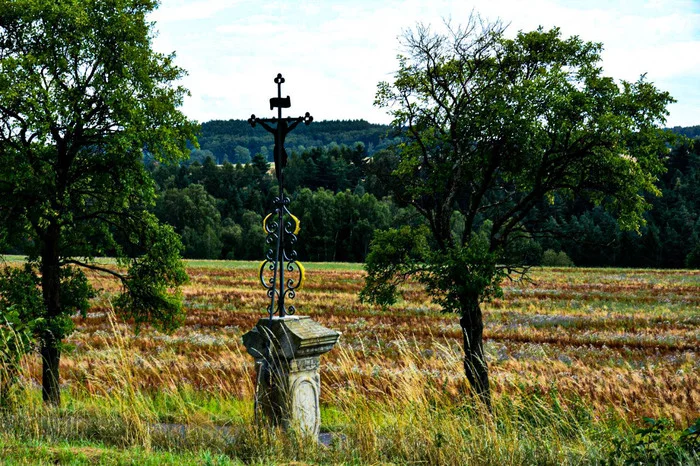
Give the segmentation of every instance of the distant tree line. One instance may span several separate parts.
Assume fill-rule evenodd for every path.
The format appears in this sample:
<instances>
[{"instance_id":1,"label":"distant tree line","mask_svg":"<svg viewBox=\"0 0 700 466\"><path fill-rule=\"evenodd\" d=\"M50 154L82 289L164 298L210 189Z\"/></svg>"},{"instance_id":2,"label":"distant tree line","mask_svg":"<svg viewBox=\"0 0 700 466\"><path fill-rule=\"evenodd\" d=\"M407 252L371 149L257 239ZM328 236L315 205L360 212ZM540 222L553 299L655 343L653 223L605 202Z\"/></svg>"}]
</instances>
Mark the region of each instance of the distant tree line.
<instances>
[{"instance_id":1,"label":"distant tree line","mask_svg":"<svg viewBox=\"0 0 700 466\"><path fill-rule=\"evenodd\" d=\"M384 138L379 137L377 127L364 122L321 122L326 129L315 134L317 144L299 151L292 136L288 136L290 159L284 175L291 200L291 210L302 222L298 251L301 260L364 262L374 231L409 224L416 226L425 221L410 207L401 205L389 196L384 175L394 170L397 162ZM673 268L700 267L700 143L685 142L669 151L666 172L657 184L663 196L648 198L654 207L644 215L648 223L637 232L623 231L610 214L579 199L554 198L536 208L529 217L546 218L548 235L524 238L517 245L533 265L619 266ZM155 181L158 198L154 212L159 219L173 226L182 238L186 258L258 260L263 257L264 245L262 219L272 210L277 188L267 157L258 151L247 164L216 160L213 155L177 165L166 165L147 160L146 165ZM700 127L672 128L678 134L697 137ZM202 125L226 128L246 123L232 120L227 122L213 121ZM204 129L199 152L214 151ZM336 131L339 141L358 140L350 144L321 140ZM451 227L457 235L464 225L456 213ZM4 251L22 254L28 239ZM254 134L264 145L273 143L268 135ZM371 153L368 144L375 140L384 148ZM384 135L389 127L380 127ZM234 140L238 132L229 137Z\"/></svg>"},{"instance_id":2,"label":"distant tree line","mask_svg":"<svg viewBox=\"0 0 700 466\"><path fill-rule=\"evenodd\" d=\"M265 237L262 226L263 217L273 209L273 201L279 192L268 162L262 154L256 154L249 164L216 163L211 156L202 161L176 166L152 163L148 165L160 193L155 208L156 217L173 226L181 236L185 247L184 256L190 258L259 260L263 255ZM368 169L366 146L358 142L352 147L333 143L291 155L285 174L292 202L290 209L301 221L302 231L297 250L301 259L316 261L363 261L374 231L411 222L412 211L399 207L390 198L380 199L364 188L373 184Z\"/></svg>"},{"instance_id":3,"label":"distant tree line","mask_svg":"<svg viewBox=\"0 0 700 466\"><path fill-rule=\"evenodd\" d=\"M676 126L670 129L675 133L681 135L688 138L695 139L700 138L700 124L695 126L684 127Z\"/></svg>"},{"instance_id":4,"label":"distant tree line","mask_svg":"<svg viewBox=\"0 0 700 466\"><path fill-rule=\"evenodd\" d=\"M647 224L638 232L622 231L611 214L582 200L554 198L540 206L529 216L548 219L547 235L523 239L519 244L532 264L564 265L570 263L581 266L682 267L700 267L700 145L687 143L671 149L667 163L668 170L659 182L662 197L649 197L654 208L646 214ZM351 146L332 143L298 152L294 150L285 172L289 195L292 199L291 211L303 222L297 250L303 260L326 261L363 261L375 230L423 222L412 208L400 205L390 197L382 175L394 170L396 162L390 150L382 150L368 158L367 146L361 143ZM257 259L262 257L264 235L261 227L262 219L271 210L277 188L268 163L262 154L256 154L249 164L215 163L213 158L178 166L149 165L160 193L155 212L159 219L172 225L182 235L186 258ZM451 225L456 234L463 226L456 214Z\"/></svg>"},{"instance_id":5,"label":"distant tree line","mask_svg":"<svg viewBox=\"0 0 700 466\"><path fill-rule=\"evenodd\" d=\"M543 250L564 251L578 266L620 266L665 268L700 267L700 141L696 140L695 144L684 143L672 149L669 154L666 173L661 176L657 185L663 195L659 197L650 196L649 200L653 207L645 216L647 223L638 233L621 231L614 219L603 210L577 200L566 202L556 199L554 205L542 206L542 211L549 216L550 229L557 234L539 241Z\"/></svg>"},{"instance_id":6,"label":"distant tree line","mask_svg":"<svg viewBox=\"0 0 700 466\"><path fill-rule=\"evenodd\" d=\"M272 161L274 143L267 133L251 127L246 120L213 120L202 124L199 139L200 149L192 151L192 160L202 163L207 156L212 157L218 165L227 161L233 163L249 163L254 155L260 153L269 161ZM357 142L363 143L369 156L388 146L393 142L389 126L369 123L363 120L347 120L345 121L319 121L310 126L302 125L287 137L286 146L288 151L294 150L299 152L316 147L321 147L334 143L340 145L352 146Z\"/></svg>"}]
</instances>

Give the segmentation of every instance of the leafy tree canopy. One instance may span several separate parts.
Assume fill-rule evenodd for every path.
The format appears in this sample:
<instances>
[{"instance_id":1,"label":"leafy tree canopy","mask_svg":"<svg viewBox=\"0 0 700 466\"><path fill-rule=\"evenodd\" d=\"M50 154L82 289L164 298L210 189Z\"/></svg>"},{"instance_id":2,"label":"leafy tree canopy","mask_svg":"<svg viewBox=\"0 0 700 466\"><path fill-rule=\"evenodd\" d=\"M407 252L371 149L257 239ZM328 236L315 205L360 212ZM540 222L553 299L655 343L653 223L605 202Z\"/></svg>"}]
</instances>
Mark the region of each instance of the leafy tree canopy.
<instances>
[{"instance_id":1,"label":"leafy tree canopy","mask_svg":"<svg viewBox=\"0 0 700 466\"><path fill-rule=\"evenodd\" d=\"M144 152L158 161L180 160L188 157L187 140L194 141L194 127L178 109L187 90L171 84L184 75L184 71L173 64L173 57L151 51L152 25L145 18L158 4L153 0L16 0L0 4L0 238L27 238L28 267L20 274L6 276L3 288L30 282L32 275L42 292L42 311L16 309L24 304L6 302L16 294L8 293L0 304L0 314L9 310L30 315L37 322L35 334L40 341L44 367L43 376L44 400L59 403L58 370L61 340L71 332L70 316L77 311L85 312L92 291L82 271L85 267L117 275L124 286L124 295L115 302L123 314L138 323L150 322L167 331L174 328L184 319L180 299L169 291L187 278L179 259L180 241L170 227L160 225L148 208L154 204L154 185L143 165ZM121 270L109 269L94 262L94 256L116 256Z\"/></svg>"},{"instance_id":2,"label":"leafy tree canopy","mask_svg":"<svg viewBox=\"0 0 700 466\"><path fill-rule=\"evenodd\" d=\"M670 137L659 128L673 99L642 77L636 82L619 82L603 75L600 63L601 44L582 41L579 37L562 38L559 29L519 32L514 39L506 38L501 24L487 24L474 14L465 27L447 27L446 33L436 33L422 25L404 35L405 54L401 56L394 81L379 83L376 104L389 109L395 128L401 130L405 141L395 146L396 168L384 174L384 183L399 201L413 206L427 219L428 229L379 234L367 260L368 277L362 298L389 305L395 298L395 285L410 275L418 275L445 310L459 313L464 336L466 374L476 391L489 402L489 386L482 341L483 322L479 302L499 294L502 277L524 272L520 240L544 233L545 220L532 214L539 203L579 196L614 213L623 227L634 230L644 224L643 212L650 206L643 193L660 193L654 183L663 171ZM457 235L452 227L455 214L464 224Z\"/></svg>"}]
</instances>

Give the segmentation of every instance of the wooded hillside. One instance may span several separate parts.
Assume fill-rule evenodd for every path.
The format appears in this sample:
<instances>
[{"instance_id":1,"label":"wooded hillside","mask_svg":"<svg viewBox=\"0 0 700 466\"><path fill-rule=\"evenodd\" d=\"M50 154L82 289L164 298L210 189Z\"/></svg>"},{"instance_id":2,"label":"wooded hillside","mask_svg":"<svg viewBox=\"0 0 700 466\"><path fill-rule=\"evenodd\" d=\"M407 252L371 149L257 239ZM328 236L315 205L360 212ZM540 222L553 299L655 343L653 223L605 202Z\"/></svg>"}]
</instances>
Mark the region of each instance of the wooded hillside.
<instances>
[{"instance_id":1,"label":"wooded hillside","mask_svg":"<svg viewBox=\"0 0 700 466\"><path fill-rule=\"evenodd\" d=\"M390 197L382 176L395 168L395 160L388 148L394 141L389 127L360 121L328 121L300 127L287 138L290 160L285 174L292 201L291 210L303 221L298 248L300 259L319 261L363 261L375 230L422 222L413 209L399 204ZM270 174L266 154L271 156L272 138L267 132L253 130L245 120L204 122L200 138L200 150L194 152L190 162L175 166L146 163L155 180L159 194L155 212L160 219L174 226L185 244L185 258L258 259L263 253L262 219L272 208L272 201L277 193L276 183ZM622 231L609 213L581 200L554 199L552 203L538 206L534 215L547 216L552 236L531 238L522 243L532 264L596 266L673 267L700 267L700 144L684 143L672 149L667 160L667 171L657 183L664 196L650 198L653 207L645 216L648 223L637 232ZM671 129L687 137L700 137L700 126ZM4 247L4 252L22 253L23 243ZM229 163L236 153L251 163ZM457 232L461 226L459 218L454 217L453 228Z\"/></svg>"},{"instance_id":2,"label":"wooded hillside","mask_svg":"<svg viewBox=\"0 0 700 466\"><path fill-rule=\"evenodd\" d=\"M274 143L272 138L267 132L252 128L246 120L213 120L202 124L199 138L200 150L194 151L193 158L202 162L206 156L212 156L219 165L227 161L234 163L248 163L255 154L260 153L271 161ZM390 126L369 123L363 120L353 120L320 121L308 126L302 124L286 138L286 146L289 153L293 151L301 152L306 149L334 144L351 146L358 142L364 143L369 156L392 143Z\"/></svg>"}]
</instances>

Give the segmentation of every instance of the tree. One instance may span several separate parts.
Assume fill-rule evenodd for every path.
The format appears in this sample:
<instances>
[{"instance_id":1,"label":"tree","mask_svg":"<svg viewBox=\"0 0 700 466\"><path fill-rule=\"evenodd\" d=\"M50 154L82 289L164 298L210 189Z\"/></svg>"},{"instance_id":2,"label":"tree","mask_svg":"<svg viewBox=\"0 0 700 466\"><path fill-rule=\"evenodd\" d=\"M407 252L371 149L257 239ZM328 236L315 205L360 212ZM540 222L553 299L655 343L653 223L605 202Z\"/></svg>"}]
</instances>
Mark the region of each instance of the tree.
<instances>
[{"instance_id":1,"label":"tree","mask_svg":"<svg viewBox=\"0 0 700 466\"><path fill-rule=\"evenodd\" d=\"M338 211L334 194L320 187L317 191L313 191L308 188L302 188L297 194L289 209L300 219L303 230L304 240L299 243L297 250L300 258L315 261L335 261L338 227Z\"/></svg>"},{"instance_id":2,"label":"tree","mask_svg":"<svg viewBox=\"0 0 700 466\"><path fill-rule=\"evenodd\" d=\"M221 237L222 247L221 258L227 260L232 260L237 258L241 255L241 251L243 243L243 231L241 226L237 224L230 218L225 218L222 224L222 232Z\"/></svg>"},{"instance_id":3,"label":"tree","mask_svg":"<svg viewBox=\"0 0 700 466\"><path fill-rule=\"evenodd\" d=\"M250 151L248 148L238 145L234 148L234 152L233 163L249 163L251 160Z\"/></svg>"},{"instance_id":4,"label":"tree","mask_svg":"<svg viewBox=\"0 0 700 466\"><path fill-rule=\"evenodd\" d=\"M0 314L2 321L0 328L0 360L2 367L0 374L0 407L6 407L11 400L11 390L19 375L21 358L33 348L32 336L36 331L36 327L41 325L42 297L37 287L37 279L27 265L24 269L7 267L0 271Z\"/></svg>"},{"instance_id":5,"label":"tree","mask_svg":"<svg viewBox=\"0 0 700 466\"><path fill-rule=\"evenodd\" d=\"M166 191L158 198L154 212L160 220L172 226L182 238L184 249L184 256L188 258L207 259L219 259L222 247L221 236L222 230L221 217L216 205L216 199L208 193L202 184L192 184L184 189L170 189Z\"/></svg>"},{"instance_id":6,"label":"tree","mask_svg":"<svg viewBox=\"0 0 700 466\"><path fill-rule=\"evenodd\" d=\"M237 259L254 260L259 259L265 252L265 242L266 236L262 227L263 217L254 211L244 210L241 219L241 229L245 240L241 248L240 253L236 252Z\"/></svg>"},{"instance_id":7,"label":"tree","mask_svg":"<svg viewBox=\"0 0 700 466\"><path fill-rule=\"evenodd\" d=\"M153 0L58 0L50 2L35 0L16 0L0 3L0 224L0 237L29 239L27 266L19 276L26 283L36 282L42 297L41 314L32 316L43 362L43 400L60 405L59 368L62 340L73 330L72 315L77 312L85 313L93 292L83 272L87 268L116 276L123 286L123 293L114 302L121 315L139 325L148 322L165 331L175 329L185 319L178 287L187 278L178 255L182 245L170 226L162 226L148 210L154 203L154 186L143 165L144 153L160 162L187 159L187 140L194 141L194 126L178 109L187 90L171 84L183 76L185 72L173 64L173 57L151 51L152 25L145 18L158 4ZM12 309L20 315L32 313L21 302L3 303L0 312ZM95 261L94 256L116 255L118 268L112 268Z\"/></svg>"},{"instance_id":8,"label":"tree","mask_svg":"<svg viewBox=\"0 0 700 466\"><path fill-rule=\"evenodd\" d=\"M622 227L635 229L644 223L643 214L648 205L642 193L660 193L653 184L663 169L667 138L657 125L663 121L672 98L641 78L636 82L617 82L603 75L600 63L601 44L581 41L578 37L562 38L559 29L519 32L514 39L507 39L500 23L486 23L474 14L465 27L447 27L446 33L436 33L421 25L403 36L406 54L399 57L399 68L392 83L379 83L376 104L390 109L394 127L403 133L403 141L393 148L398 160L397 168L384 176L384 183L399 202L412 205L427 220L428 228L390 230L376 235L365 265L368 273L361 298L387 305L394 301L398 284L411 275L417 276L445 311L458 312L463 335L465 373L476 393L490 406L489 381L483 346L483 319L480 304L501 293L500 283L506 276L516 279L527 271L514 245L520 237L542 235L543 219L528 215L538 203L560 197L580 196L615 213ZM460 235L452 233L451 220L456 210L464 220Z\"/></svg>"}]
</instances>

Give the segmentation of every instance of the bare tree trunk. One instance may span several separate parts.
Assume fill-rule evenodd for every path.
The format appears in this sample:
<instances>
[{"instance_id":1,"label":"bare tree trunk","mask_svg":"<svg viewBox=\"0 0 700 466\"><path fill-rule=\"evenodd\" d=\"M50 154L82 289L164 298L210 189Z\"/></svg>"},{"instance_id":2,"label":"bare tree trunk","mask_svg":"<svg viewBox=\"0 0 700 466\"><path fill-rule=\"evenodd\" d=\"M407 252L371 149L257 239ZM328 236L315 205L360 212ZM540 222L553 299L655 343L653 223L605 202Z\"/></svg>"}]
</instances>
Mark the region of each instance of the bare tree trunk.
<instances>
[{"instance_id":1,"label":"bare tree trunk","mask_svg":"<svg viewBox=\"0 0 700 466\"><path fill-rule=\"evenodd\" d=\"M45 331L42 337L40 353L42 357L42 396L44 403L56 406L60 406L61 400L60 396L59 375L60 349L60 343L50 331Z\"/></svg>"},{"instance_id":2,"label":"bare tree trunk","mask_svg":"<svg viewBox=\"0 0 700 466\"><path fill-rule=\"evenodd\" d=\"M486 363L483 344L483 320L478 297L469 297L462 300L462 315L460 319L460 324L462 329L464 350L465 354L464 363L464 367L465 373L471 385L475 392L484 403L490 411L491 409L491 402L487 363Z\"/></svg>"},{"instance_id":3,"label":"bare tree trunk","mask_svg":"<svg viewBox=\"0 0 700 466\"><path fill-rule=\"evenodd\" d=\"M44 403L59 406L60 402L59 369L61 336L56 334L55 322L61 313L60 290L60 267L58 251L58 240L60 232L58 226L50 225L44 244L44 249L42 253L41 277L44 303L46 310L46 329L42 334L40 351L42 358L42 396Z\"/></svg>"}]
</instances>

